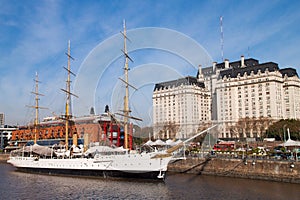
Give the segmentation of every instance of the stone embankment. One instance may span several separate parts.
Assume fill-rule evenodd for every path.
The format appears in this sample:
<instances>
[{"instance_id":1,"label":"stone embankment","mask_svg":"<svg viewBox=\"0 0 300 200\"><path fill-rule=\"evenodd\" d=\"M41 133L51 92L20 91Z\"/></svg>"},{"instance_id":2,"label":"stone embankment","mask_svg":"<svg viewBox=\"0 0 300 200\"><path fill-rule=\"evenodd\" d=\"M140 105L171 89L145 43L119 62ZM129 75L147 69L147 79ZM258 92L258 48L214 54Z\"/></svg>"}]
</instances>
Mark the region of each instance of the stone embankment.
<instances>
[{"instance_id":1,"label":"stone embankment","mask_svg":"<svg viewBox=\"0 0 300 200\"><path fill-rule=\"evenodd\" d=\"M170 172L184 173L201 174L208 175L223 176L265 180L274 181L286 182L293 183L300 183L300 162L284 161L260 160L252 160L234 159L212 158L188 158L185 160L178 160L172 163L167 167Z\"/></svg>"},{"instance_id":2,"label":"stone embankment","mask_svg":"<svg viewBox=\"0 0 300 200\"><path fill-rule=\"evenodd\" d=\"M4 154L0 153L0 162L6 162L8 160L9 156L9 154Z\"/></svg>"}]
</instances>

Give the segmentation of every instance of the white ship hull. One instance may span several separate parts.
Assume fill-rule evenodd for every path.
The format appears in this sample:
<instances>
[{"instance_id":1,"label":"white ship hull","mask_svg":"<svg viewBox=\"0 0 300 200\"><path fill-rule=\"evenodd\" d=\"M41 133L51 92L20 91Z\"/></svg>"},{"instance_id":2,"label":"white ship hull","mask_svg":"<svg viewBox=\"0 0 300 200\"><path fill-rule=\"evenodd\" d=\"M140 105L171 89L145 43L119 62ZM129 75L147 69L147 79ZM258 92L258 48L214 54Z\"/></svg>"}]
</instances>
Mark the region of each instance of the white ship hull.
<instances>
[{"instance_id":1,"label":"white ship hull","mask_svg":"<svg viewBox=\"0 0 300 200\"><path fill-rule=\"evenodd\" d=\"M103 155L93 158L67 158L63 159L53 158L44 158L30 157L14 156L9 158L8 162L17 168L22 171L31 172L51 174L58 174L90 176L116 177L137 178L162 179L166 173L168 164L172 157L172 156L153 158L159 154L154 152L151 153L134 154L112 155Z\"/></svg>"}]
</instances>

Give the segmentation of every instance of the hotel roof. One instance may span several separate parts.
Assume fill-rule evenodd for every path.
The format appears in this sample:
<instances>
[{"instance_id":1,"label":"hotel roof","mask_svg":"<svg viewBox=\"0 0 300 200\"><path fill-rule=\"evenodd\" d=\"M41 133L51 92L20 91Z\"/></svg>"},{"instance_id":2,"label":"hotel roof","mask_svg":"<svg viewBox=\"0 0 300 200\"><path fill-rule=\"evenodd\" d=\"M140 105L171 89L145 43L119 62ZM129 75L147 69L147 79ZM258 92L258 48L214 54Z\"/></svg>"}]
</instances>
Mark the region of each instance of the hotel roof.
<instances>
[{"instance_id":1,"label":"hotel roof","mask_svg":"<svg viewBox=\"0 0 300 200\"><path fill-rule=\"evenodd\" d=\"M203 82L198 82L196 77L188 76L186 77L175 80L164 82L159 83L155 84L154 90L166 89L170 87L174 87L172 86L178 87L182 85L196 85L196 86L204 88L205 86Z\"/></svg>"}]
</instances>

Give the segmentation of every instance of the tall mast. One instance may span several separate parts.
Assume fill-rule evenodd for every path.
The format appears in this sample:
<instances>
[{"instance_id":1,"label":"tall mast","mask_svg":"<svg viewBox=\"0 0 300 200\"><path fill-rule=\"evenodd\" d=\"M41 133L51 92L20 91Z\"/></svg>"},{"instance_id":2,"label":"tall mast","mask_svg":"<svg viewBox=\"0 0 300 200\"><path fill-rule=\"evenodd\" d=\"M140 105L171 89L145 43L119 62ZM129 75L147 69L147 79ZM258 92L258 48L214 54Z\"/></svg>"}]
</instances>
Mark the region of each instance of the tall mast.
<instances>
[{"instance_id":1,"label":"tall mast","mask_svg":"<svg viewBox=\"0 0 300 200\"><path fill-rule=\"evenodd\" d=\"M74 60L70 53L70 40L68 43L68 51L66 54L68 57L67 68L64 68L67 70L68 74L66 84L66 89L60 89L66 93L66 99L65 116L65 133L66 131L65 140L65 145L67 150L69 145L68 143L68 139L69 131L70 120L72 117L71 110L70 112L71 105L70 107L71 101L71 95L78 97L76 95L72 94L70 90L71 90L71 79L70 74L75 75L75 74L71 72L71 65L70 67L71 59L73 59Z\"/></svg>"},{"instance_id":2,"label":"tall mast","mask_svg":"<svg viewBox=\"0 0 300 200\"><path fill-rule=\"evenodd\" d=\"M43 96L43 94L40 94L38 90L38 85L39 81L38 78L38 74L36 71L36 75L34 80L35 82L35 91L30 93L35 94L35 105L33 106L27 106L35 109L34 129L34 144L38 143L37 142L37 135L39 123L39 110L40 108L45 109L45 108L39 106L39 96Z\"/></svg>"},{"instance_id":3,"label":"tall mast","mask_svg":"<svg viewBox=\"0 0 300 200\"><path fill-rule=\"evenodd\" d=\"M124 103L124 107L123 114L115 113L124 116L124 140L125 140L124 144L124 148L128 149L128 144L129 126L128 128L129 122L129 118L136 120L142 121L142 119L130 116L130 113L131 111L129 107L129 86L136 90L137 90L134 86L130 85L128 81L128 73L129 69L128 65L129 59L132 63L133 61L129 56L127 50L126 41L129 40L126 34L126 28L125 19L123 22L123 26L124 30L120 33L124 36L124 49L120 51L122 51L125 57L125 61L124 72L125 80L118 78L125 83L125 90Z\"/></svg>"},{"instance_id":4,"label":"tall mast","mask_svg":"<svg viewBox=\"0 0 300 200\"><path fill-rule=\"evenodd\" d=\"M35 84L35 93L34 91L35 97L35 112L34 129L34 144L38 143L37 142L37 135L38 127L37 127L39 123L39 100L38 85L39 81L38 80L38 74L36 71Z\"/></svg>"},{"instance_id":5,"label":"tall mast","mask_svg":"<svg viewBox=\"0 0 300 200\"><path fill-rule=\"evenodd\" d=\"M127 149L128 147L128 121L129 123L128 117L130 113L129 106L129 92L128 75L128 70L129 72L128 63L129 57L127 52L126 39L127 41L126 30L126 24L124 19L123 26L124 30L123 34L124 38L124 45L125 63L124 69L125 81L125 89L124 106L124 133L125 147L123 148Z\"/></svg>"},{"instance_id":6,"label":"tall mast","mask_svg":"<svg viewBox=\"0 0 300 200\"><path fill-rule=\"evenodd\" d=\"M68 142L69 126L69 120L71 116L70 115L70 111L69 113L70 107L70 81L71 83L70 76L70 72L69 74L70 68L70 41L69 39L68 46L68 54L67 52L68 60L67 65L68 73L66 85L67 95L65 111L65 115L66 119L65 122L66 130L65 141L66 149L68 149Z\"/></svg>"}]
</instances>

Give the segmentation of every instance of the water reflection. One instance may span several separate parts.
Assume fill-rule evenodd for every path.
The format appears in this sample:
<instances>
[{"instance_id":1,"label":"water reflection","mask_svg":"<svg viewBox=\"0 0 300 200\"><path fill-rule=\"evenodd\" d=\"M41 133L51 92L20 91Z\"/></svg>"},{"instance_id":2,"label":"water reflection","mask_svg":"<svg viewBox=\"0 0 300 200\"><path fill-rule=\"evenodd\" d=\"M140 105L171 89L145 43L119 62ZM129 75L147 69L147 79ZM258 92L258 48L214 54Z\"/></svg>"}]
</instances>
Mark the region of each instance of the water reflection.
<instances>
[{"instance_id":1,"label":"water reflection","mask_svg":"<svg viewBox=\"0 0 300 200\"><path fill-rule=\"evenodd\" d=\"M15 171L10 165L0 163L0 193L1 199L276 199L298 199L300 190L299 184L292 184L252 180L243 179L196 175L182 174L169 174L164 182L135 180L121 179L86 178L54 176L24 173Z\"/></svg>"}]
</instances>

